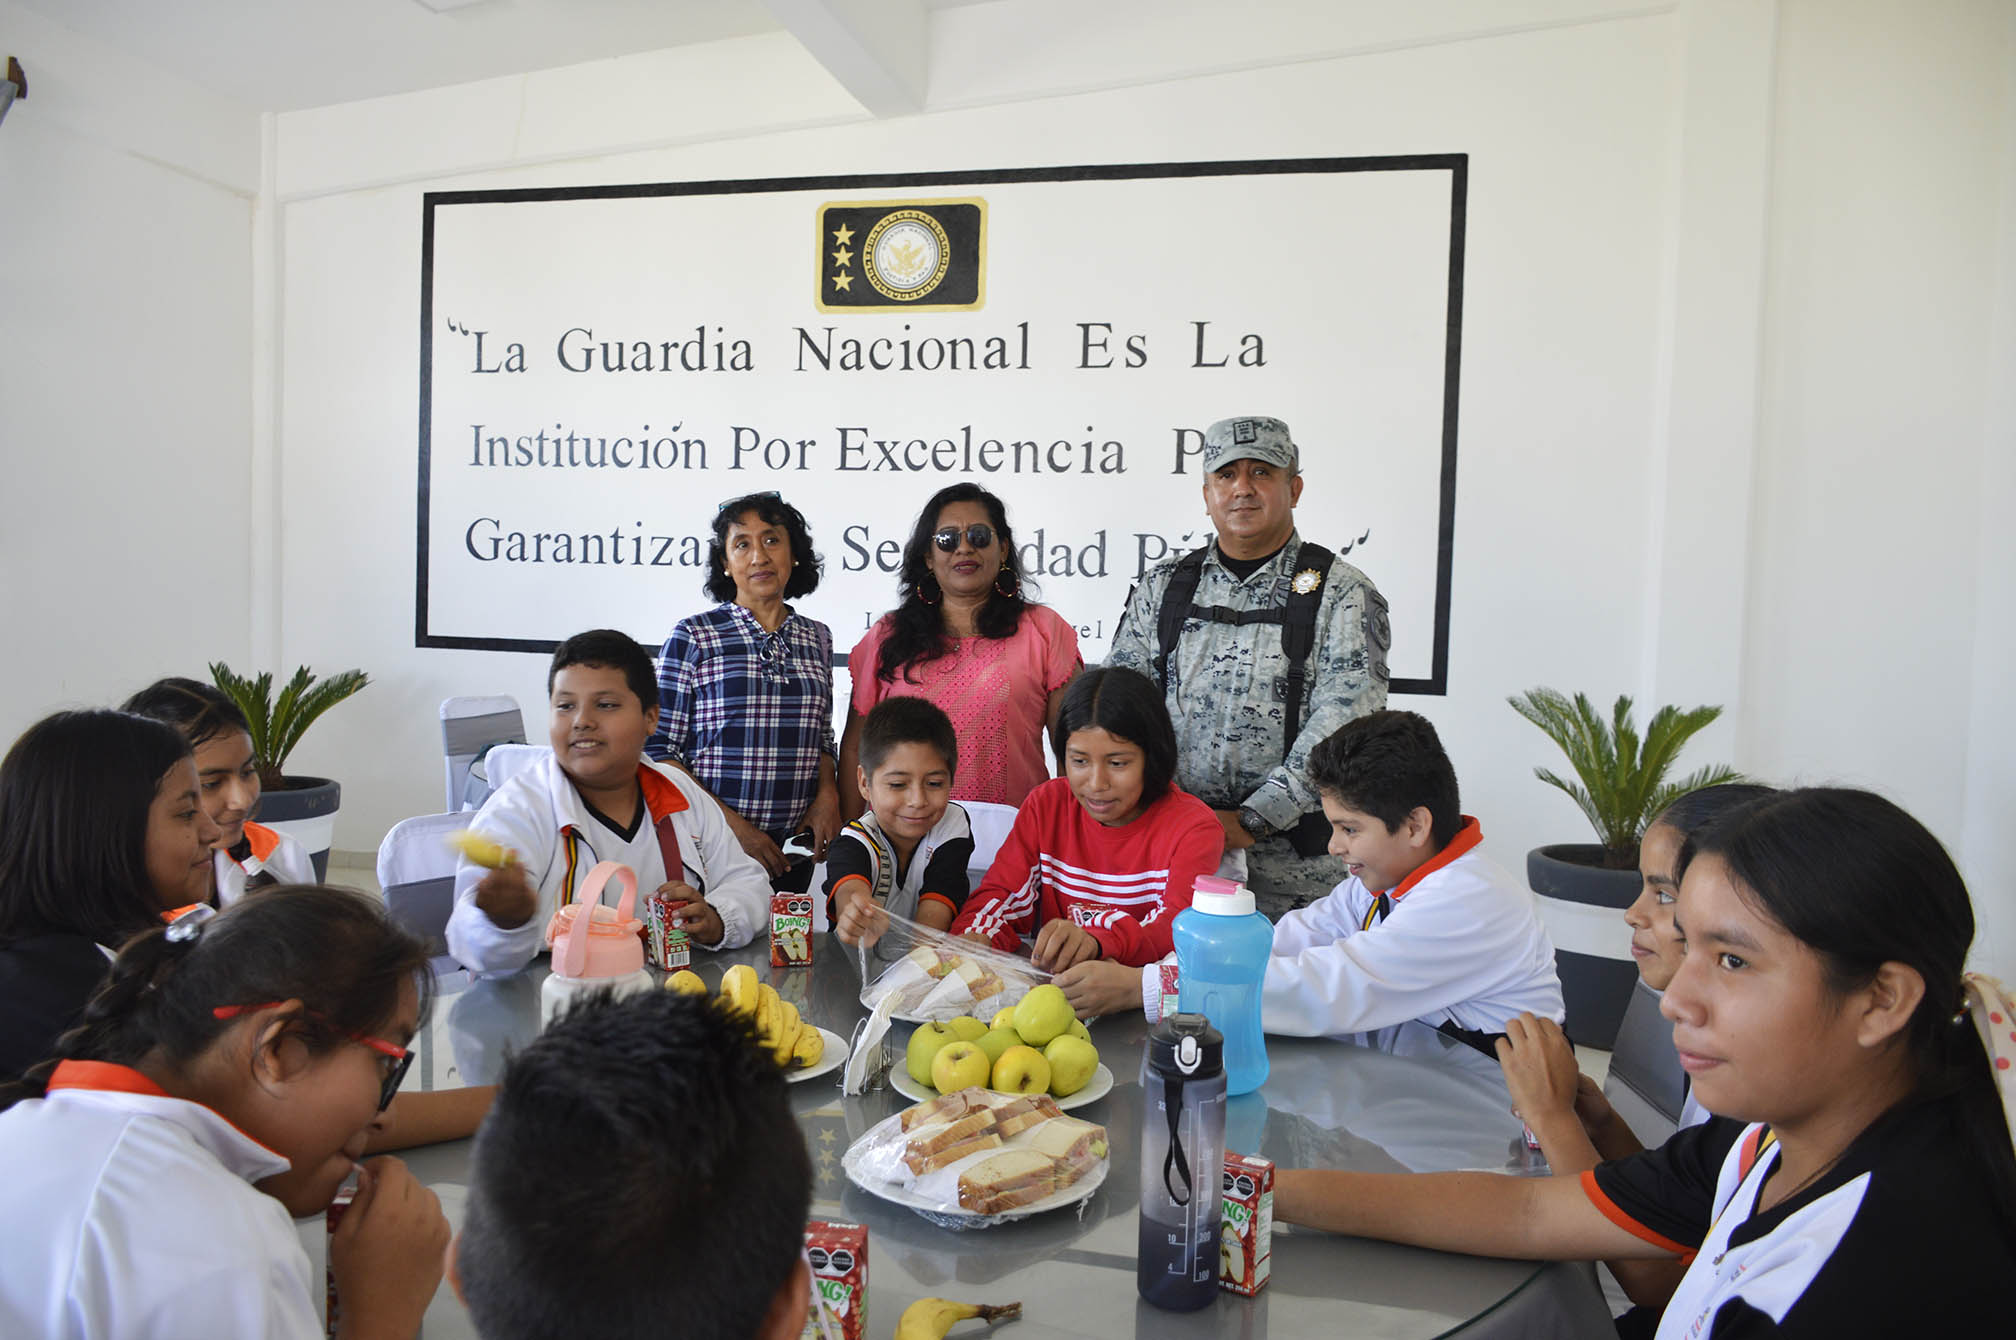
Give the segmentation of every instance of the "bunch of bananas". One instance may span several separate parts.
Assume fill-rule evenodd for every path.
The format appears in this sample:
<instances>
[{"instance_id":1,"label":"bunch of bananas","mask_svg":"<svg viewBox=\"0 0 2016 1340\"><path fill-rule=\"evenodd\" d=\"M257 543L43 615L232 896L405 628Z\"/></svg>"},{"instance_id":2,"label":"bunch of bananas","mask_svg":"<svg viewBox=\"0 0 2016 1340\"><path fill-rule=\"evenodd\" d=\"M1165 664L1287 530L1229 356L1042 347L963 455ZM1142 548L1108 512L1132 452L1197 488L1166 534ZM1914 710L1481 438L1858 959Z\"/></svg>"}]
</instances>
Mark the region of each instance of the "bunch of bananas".
<instances>
[{"instance_id":1,"label":"bunch of bananas","mask_svg":"<svg viewBox=\"0 0 2016 1340\"><path fill-rule=\"evenodd\" d=\"M742 963L725 971L717 1003L728 1012L754 1021L761 1042L769 1048L779 1067L794 1069L817 1065L824 1055L824 1040L817 1027L801 1018L796 1005L782 999L771 985L760 981L753 967ZM690 994L706 994L704 981L690 970L681 970L667 979L666 987Z\"/></svg>"}]
</instances>

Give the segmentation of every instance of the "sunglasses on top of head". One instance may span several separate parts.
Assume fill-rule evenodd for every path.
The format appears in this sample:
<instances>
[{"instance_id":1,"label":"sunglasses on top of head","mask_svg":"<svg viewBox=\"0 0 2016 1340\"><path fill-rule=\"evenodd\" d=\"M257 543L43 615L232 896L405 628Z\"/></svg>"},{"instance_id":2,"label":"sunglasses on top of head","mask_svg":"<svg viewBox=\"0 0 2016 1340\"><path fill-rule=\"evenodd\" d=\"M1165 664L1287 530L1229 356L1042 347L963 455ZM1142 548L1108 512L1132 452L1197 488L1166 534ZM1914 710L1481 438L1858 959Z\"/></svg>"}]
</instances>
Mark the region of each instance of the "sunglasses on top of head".
<instances>
[{"instance_id":1,"label":"sunglasses on top of head","mask_svg":"<svg viewBox=\"0 0 2016 1340\"><path fill-rule=\"evenodd\" d=\"M976 550L984 550L992 544L995 533L992 528L983 523L975 523L963 528L948 526L937 531L931 536L937 548L948 553L957 549L962 535L968 544Z\"/></svg>"}]
</instances>

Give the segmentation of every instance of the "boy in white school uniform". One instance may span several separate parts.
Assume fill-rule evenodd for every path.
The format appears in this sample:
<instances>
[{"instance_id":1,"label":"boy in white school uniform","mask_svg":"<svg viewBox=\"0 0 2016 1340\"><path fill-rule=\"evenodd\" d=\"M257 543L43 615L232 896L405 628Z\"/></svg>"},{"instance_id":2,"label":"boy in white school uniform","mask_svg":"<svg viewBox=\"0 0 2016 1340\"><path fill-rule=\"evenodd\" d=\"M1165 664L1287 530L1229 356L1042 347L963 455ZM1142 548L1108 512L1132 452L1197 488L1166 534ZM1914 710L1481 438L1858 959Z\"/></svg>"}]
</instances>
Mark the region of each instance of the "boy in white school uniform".
<instances>
[{"instance_id":1,"label":"boy in white school uniform","mask_svg":"<svg viewBox=\"0 0 2016 1340\"><path fill-rule=\"evenodd\" d=\"M1342 1035L1418 1020L1495 1056L1493 1044L1510 1019L1525 1011L1559 1021L1565 1014L1553 949L1526 885L1477 850L1483 835L1476 819L1460 814L1456 776L1431 723L1416 713L1388 710L1351 721L1312 750L1308 770L1333 831L1329 851L1345 860L1348 878L1326 897L1279 920L1264 984L1263 1021L1267 1032L1301 1036Z\"/></svg>"},{"instance_id":2,"label":"boy in white school uniform","mask_svg":"<svg viewBox=\"0 0 2016 1340\"><path fill-rule=\"evenodd\" d=\"M617 630L594 630L571 637L557 648L549 669L551 755L515 776L488 799L470 827L515 853L517 860L494 871L463 860L457 866L455 907L445 931L449 952L479 976L518 972L542 947L546 923L599 861L616 861L635 870L640 891L661 891L681 905L674 910L693 942L709 949L732 949L748 943L769 915L770 885L763 868L740 847L716 802L690 777L645 759L642 745L656 727L657 693L651 657L633 639Z\"/></svg>"}]
</instances>

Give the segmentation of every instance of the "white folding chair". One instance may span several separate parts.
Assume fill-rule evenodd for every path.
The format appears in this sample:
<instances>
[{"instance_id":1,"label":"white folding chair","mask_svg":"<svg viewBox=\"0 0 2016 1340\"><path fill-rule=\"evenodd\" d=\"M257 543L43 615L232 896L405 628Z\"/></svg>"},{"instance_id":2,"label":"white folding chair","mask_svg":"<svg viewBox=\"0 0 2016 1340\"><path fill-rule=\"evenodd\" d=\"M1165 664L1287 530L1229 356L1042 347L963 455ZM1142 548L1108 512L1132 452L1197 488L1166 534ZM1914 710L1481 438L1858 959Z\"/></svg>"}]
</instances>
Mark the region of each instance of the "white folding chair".
<instances>
[{"instance_id":1,"label":"white folding chair","mask_svg":"<svg viewBox=\"0 0 2016 1340\"><path fill-rule=\"evenodd\" d=\"M1616 1035L1610 1066L1604 1085L1605 1097L1647 1148L1657 1147L1674 1133L1685 1099L1685 1079L1672 1039L1672 1024L1660 1014L1660 994L1640 980L1635 986Z\"/></svg>"},{"instance_id":2,"label":"white folding chair","mask_svg":"<svg viewBox=\"0 0 2016 1340\"><path fill-rule=\"evenodd\" d=\"M485 757L485 769L493 792L518 774L543 759L551 756L551 748L544 744L502 743L493 746Z\"/></svg>"},{"instance_id":3,"label":"white folding chair","mask_svg":"<svg viewBox=\"0 0 2016 1340\"><path fill-rule=\"evenodd\" d=\"M485 780L486 769L479 767L488 750L503 742L522 742L526 740L522 714L514 698L507 696L461 696L444 699L439 708L446 778L446 810L475 810L495 787L494 779Z\"/></svg>"},{"instance_id":4,"label":"white folding chair","mask_svg":"<svg viewBox=\"0 0 2016 1340\"><path fill-rule=\"evenodd\" d=\"M976 889L993 862L1012 827L1018 812L1016 807L994 803L973 801L959 801L967 814L974 841L974 851L969 864L970 885Z\"/></svg>"},{"instance_id":5,"label":"white folding chair","mask_svg":"<svg viewBox=\"0 0 2016 1340\"><path fill-rule=\"evenodd\" d=\"M380 843L376 868L390 920L427 943L437 997L457 993L469 985L471 977L447 951L445 929L453 909L456 854L446 841L447 835L466 826L470 816L465 810L405 819L394 826ZM432 1020L420 1034L422 1089L433 1088L431 1045L435 1027Z\"/></svg>"}]
</instances>

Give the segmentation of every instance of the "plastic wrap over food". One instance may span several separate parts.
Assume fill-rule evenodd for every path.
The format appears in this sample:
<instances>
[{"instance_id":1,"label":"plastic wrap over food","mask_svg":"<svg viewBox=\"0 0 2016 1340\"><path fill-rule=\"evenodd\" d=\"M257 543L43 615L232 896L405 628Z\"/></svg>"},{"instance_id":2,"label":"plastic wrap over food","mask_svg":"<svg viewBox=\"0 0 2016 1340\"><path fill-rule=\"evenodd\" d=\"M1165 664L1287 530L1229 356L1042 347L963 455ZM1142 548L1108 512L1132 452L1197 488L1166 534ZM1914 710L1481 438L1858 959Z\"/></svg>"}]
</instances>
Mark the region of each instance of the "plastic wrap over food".
<instances>
[{"instance_id":1,"label":"plastic wrap over food","mask_svg":"<svg viewBox=\"0 0 2016 1340\"><path fill-rule=\"evenodd\" d=\"M850 1179L944 1227L959 1229L985 1227L1081 1201L1102 1183L1107 1169L1108 1143L1105 1127L1062 1113L1050 1097L967 1088L920 1103L875 1125L849 1149L843 1161Z\"/></svg>"},{"instance_id":2,"label":"plastic wrap over food","mask_svg":"<svg viewBox=\"0 0 2016 1340\"><path fill-rule=\"evenodd\" d=\"M890 1013L897 1019L920 1022L940 1022L966 1014L986 1021L1002 1009L1015 1006L1032 987L1051 980L1051 974L1035 968L1028 960L885 913L886 928L873 947L859 946L857 952L863 985L859 1001L872 1011L886 996L895 996Z\"/></svg>"}]
</instances>

